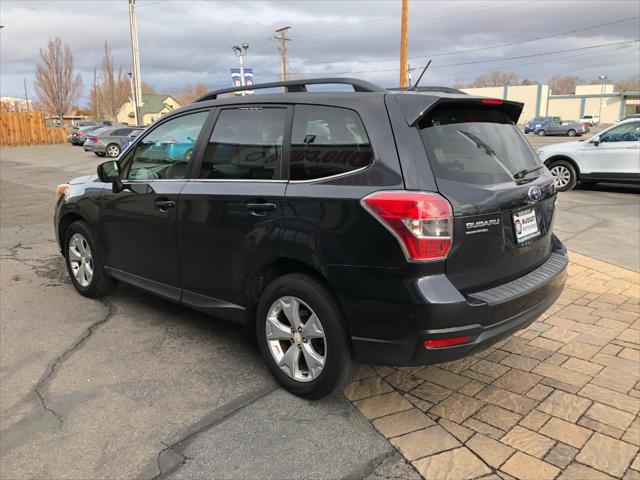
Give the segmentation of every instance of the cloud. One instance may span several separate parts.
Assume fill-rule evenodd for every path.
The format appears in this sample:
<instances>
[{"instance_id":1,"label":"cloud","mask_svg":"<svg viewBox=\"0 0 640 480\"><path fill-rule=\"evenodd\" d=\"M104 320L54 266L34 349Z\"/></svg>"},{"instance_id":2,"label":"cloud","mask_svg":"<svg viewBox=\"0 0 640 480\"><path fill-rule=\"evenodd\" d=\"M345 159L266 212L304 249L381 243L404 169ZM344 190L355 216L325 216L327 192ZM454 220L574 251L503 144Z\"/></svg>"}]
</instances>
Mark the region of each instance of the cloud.
<instances>
[{"instance_id":1,"label":"cloud","mask_svg":"<svg viewBox=\"0 0 640 480\"><path fill-rule=\"evenodd\" d=\"M285 25L291 26L288 48L289 72L310 76L351 75L393 87L398 84L399 27L400 1L273 1L235 2L137 0L142 77L159 91L201 82L216 88L230 85L229 68L238 65L230 46L247 40L251 45L246 62L255 70L257 82L278 80L280 73L280 56L274 30ZM578 75L590 79L605 71L613 80L639 74L638 44L519 59L512 57L640 38L640 23L637 19L605 27L579 31L572 34L473 52L438 55L536 38L640 15L639 2L609 1L605 10L600 2L538 1L438 1L422 2L411 0L410 5L409 44L410 64L421 67L431 55L433 62L425 83L450 85L456 80L469 81L479 74L496 69L515 71L520 77L544 81L556 73ZM31 85L39 51L51 37L59 36L73 48L76 68L90 84L93 68L99 67L104 40L111 44L116 63L128 71L130 63L128 11L126 1L66 1L46 2L3 0L0 5L2 28L0 46L1 70L0 95L21 96L23 77ZM473 62L480 60L492 62L446 67L451 64Z\"/></svg>"}]
</instances>

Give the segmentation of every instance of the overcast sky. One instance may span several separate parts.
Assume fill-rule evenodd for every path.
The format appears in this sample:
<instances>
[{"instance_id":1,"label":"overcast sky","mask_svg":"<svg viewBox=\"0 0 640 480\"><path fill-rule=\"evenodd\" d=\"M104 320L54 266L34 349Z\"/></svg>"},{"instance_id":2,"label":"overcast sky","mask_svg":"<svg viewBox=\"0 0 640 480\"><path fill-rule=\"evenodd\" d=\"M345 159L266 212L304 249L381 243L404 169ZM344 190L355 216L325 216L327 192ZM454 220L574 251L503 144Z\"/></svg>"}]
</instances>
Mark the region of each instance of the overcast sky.
<instances>
[{"instance_id":1,"label":"overcast sky","mask_svg":"<svg viewBox=\"0 0 640 480\"><path fill-rule=\"evenodd\" d=\"M274 29L287 25L291 26L288 48L289 71L309 76L355 76L387 86L397 86L401 1L267 1L137 0L142 79L161 92L176 87L204 82L213 88L231 86L229 68L238 66L230 46L245 41L251 43L245 64L255 69L256 82L278 80L280 72L280 57L274 37ZM640 21L640 2L636 0L562 1L471 0L427 1L409 0L409 61L412 66L423 66L428 58L434 59L423 84L451 85L457 80L467 81L496 69L516 72L520 78L545 81L554 74L577 75L590 80L603 73L616 80L640 74ZM99 67L104 40L111 44L116 64L131 69L127 0L57 0L45 1L1 0L0 7L1 96L23 96L23 78L27 79L29 94L33 95L33 74L39 51L51 37L59 36L73 48L76 69L84 76L86 98L94 68ZM537 54L564 51L550 55Z\"/></svg>"}]
</instances>

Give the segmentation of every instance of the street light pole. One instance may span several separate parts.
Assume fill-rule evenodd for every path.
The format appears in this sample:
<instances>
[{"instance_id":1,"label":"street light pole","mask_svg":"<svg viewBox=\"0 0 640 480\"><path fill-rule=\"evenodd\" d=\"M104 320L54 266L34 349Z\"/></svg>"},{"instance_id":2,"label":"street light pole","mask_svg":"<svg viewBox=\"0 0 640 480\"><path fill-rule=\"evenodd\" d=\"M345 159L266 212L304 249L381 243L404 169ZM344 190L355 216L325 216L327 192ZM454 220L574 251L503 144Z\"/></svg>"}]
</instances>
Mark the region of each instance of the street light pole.
<instances>
[{"instance_id":1,"label":"street light pole","mask_svg":"<svg viewBox=\"0 0 640 480\"><path fill-rule=\"evenodd\" d=\"M131 73L132 77L131 81L134 88L134 96L133 94L134 107L136 114L136 125L139 126L138 120L139 118L139 108L141 105L141 85L138 41L137 28L137 22L135 4L135 0L128 0L129 6L130 37L131 41L132 69Z\"/></svg>"},{"instance_id":2,"label":"street light pole","mask_svg":"<svg viewBox=\"0 0 640 480\"><path fill-rule=\"evenodd\" d=\"M599 107L598 124L602 123L601 122L602 104L603 106L604 92L605 81L608 77L604 74L599 76L599 78L601 81L601 88L600 103Z\"/></svg>"},{"instance_id":3,"label":"street light pole","mask_svg":"<svg viewBox=\"0 0 640 480\"><path fill-rule=\"evenodd\" d=\"M139 126L138 109L137 107L136 94L134 86L133 76L132 72L127 72L129 79L130 84L131 96L133 106L134 120L136 124L136 126Z\"/></svg>"},{"instance_id":4,"label":"street light pole","mask_svg":"<svg viewBox=\"0 0 640 480\"><path fill-rule=\"evenodd\" d=\"M241 84L244 88L245 84L244 71L244 58L246 54L249 47L249 43L244 42L241 47L236 45L232 47L235 55L239 58L240 68L240 76ZM246 92L242 90L240 95L244 96Z\"/></svg>"}]
</instances>

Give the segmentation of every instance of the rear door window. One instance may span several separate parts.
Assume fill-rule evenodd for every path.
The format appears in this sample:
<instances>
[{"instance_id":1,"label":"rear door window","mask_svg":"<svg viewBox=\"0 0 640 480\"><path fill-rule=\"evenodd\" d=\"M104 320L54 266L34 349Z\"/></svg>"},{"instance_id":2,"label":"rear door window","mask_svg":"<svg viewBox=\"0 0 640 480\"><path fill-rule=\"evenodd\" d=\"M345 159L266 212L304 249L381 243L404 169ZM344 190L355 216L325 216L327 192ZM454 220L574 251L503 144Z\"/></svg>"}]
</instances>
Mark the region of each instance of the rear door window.
<instances>
[{"instance_id":1,"label":"rear door window","mask_svg":"<svg viewBox=\"0 0 640 480\"><path fill-rule=\"evenodd\" d=\"M441 106L436 108L420 121L419 128L434 174L438 178L478 185L489 185L513 181L516 173L539 168L541 164L529 146L506 114L500 111L476 107L452 106Z\"/></svg>"},{"instance_id":2,"label":"rear door window","mask_svg":"<svg viewBox=\"0 0 640 480\"><path fill-rule=\"evenodd\" d=\"M223 179L266 180L279 178L287 110L285 107L244 107L221 110L206 150L201 169L200 177L208 179Z\"/></svg>"},{"instance_id":3,"label":"rear door window","mask_svg":"<svg viewBox=\"0 0 640 480\"><path fill-rule=\"evenodd\" d=\"M346 108L303 105L297 105L295 109L293 126L290 165L290 180L312 180L345 173L365 167L371 164L373 160L373 151L363 124L357 113Z\"/></svg>"}]
</instances>

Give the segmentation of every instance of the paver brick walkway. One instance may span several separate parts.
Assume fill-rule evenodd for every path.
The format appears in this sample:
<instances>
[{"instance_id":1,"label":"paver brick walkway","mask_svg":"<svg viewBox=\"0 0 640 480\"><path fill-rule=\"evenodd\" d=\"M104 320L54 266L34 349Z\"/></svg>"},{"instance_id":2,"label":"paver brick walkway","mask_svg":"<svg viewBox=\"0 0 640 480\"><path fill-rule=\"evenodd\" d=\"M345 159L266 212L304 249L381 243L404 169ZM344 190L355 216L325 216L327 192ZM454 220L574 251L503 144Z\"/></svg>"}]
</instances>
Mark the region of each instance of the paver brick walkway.
<instances>
[{"instance_id":1,"label":"paver brick walkway","mask_svg":"<svg viewBox=\"0 0 640 480\"><path fill-rule=\"evenodd\" d=\"M567 286L559 300L536 322L513 336L474 356L436 366L414 367L362 366L356 379L344 392L347 397L426 479L571 479L580 480L622 478L628 480L640 478L640 274L571 252Z\"/></svg>"}]
</instances>

